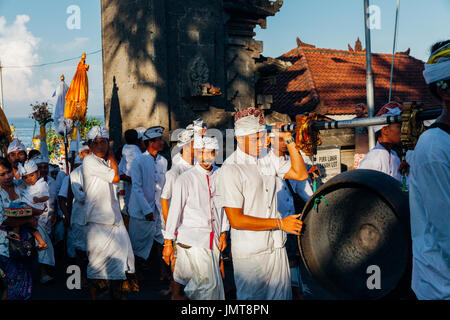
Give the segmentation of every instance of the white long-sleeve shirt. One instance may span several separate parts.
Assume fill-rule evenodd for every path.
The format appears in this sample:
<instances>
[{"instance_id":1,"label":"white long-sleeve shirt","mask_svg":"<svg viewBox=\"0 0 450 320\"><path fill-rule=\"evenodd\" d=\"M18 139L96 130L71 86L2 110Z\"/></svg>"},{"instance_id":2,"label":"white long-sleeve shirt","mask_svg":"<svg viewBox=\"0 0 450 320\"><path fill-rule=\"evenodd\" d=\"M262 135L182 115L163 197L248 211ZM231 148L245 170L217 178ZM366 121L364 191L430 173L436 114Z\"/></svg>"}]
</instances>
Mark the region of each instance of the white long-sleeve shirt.
<instances>
[{"instance_id":1,"label":"white long-sleeve shirt","mask_svg":"<svg viewBox=\"0 0 450 320\"><path fill-rule=\"evenodd\" d=\"M43 210L45 207L45 202L41 202L35 203L33 199L36 197L40 198L43 197L50 197L49 191L49 187L47 183L44 179L45 178L41 178L37 180L37 182L33 185L27 185L22 194L22 200L30 206L34 208L39 210Z\"/></svg>"},{"instance_id":2,"label":"white long-sleeve shirt","mask_svg":"<svg viewBox=\"0 0 450 320\"><path fill-rule=\"evenodd\" d=\"M153 156L146 152L140 155L134 159L130 169L132 182L129 206L129 212L130 216L138 219L145 220L145 214L154 213L154 217L156 220L155 189L156 182L155 167L155 162Z\"/></svg>"},{"instance_id":3,"label":"white long-sleeve shirt","mask_svg":"<svg viewBox=\"0 0 450 320\"><path fill-rule=\"evenodd\" d=\"M413 255L412 288L419 299L450 299L450 134L439 128L433 128L428 130L421 135L414 151L411 156L409 183L409 198Z\"/></svg>"},{"instance_id":4,"label":"white long-sleeve shirt","mask_svg":"<svg viewBox=\"0 0 450 320\"><path fill-rule=\"evenodd\" d=\"M95 223L107 225L112 225L120 223L122 220L116 189L112 182L115 176L115 170L110 167L110 162L98 157L91 153L84 158L82 167L86 198L85 205L86 223Z\"/></svg>"},{"instance_id":5,"label":"white long-sleeve shirt","mask_svg":"<svg viewBox=\"0 0 450 320\"><path fill-rule=\"evenodd\" d=\"M378 141L376 146L370 150L360 162L359 161L358 169L370 169L382 172L391 176L399 181L402 181L402 177L399 171L399 167L401 162L396 152L392 150L390 152L383 147Z\"/></svg>"},{"instance_id":6,"label":"white long-sleeve shirt","mask_svg":"<svg viewBox=\"0 0 450 320\"><path fill-rule=\"evenodd\" d=\"M257 158L249 155L242 151L238 147L234 153L227 158L220 170L219 181L218 185L223 207L241 208L244 215L262 218L281 218L277 208L276 189L276 177L283 178L290 169L291 165L290 161L283 161L274 159L269 153L264 154ZM278 229L262 231L242 230L231 228L232 255L236 258L247 258L253 255L269 253L275 249L284 247L286 236L284 231Z\"/></svg>"},{"instance_id":7,"label":"white long-sleeve shirt","mask_svg":"<svg viewBox=\"0 0 450 320\"><path fill-rule=\"evenodd\" d=\"M179 176L175 183L165 231L165 239L177 239L177 242L194 247L212 249L214 244L218 249L219 243L219 237L221 233L229 230L229 224L223 209L220 205L220 197L216 190L217 169L215 166L211 172L204 169L198 164L191 169L185 172Z\"/></svg>"},{"instance_id":8,"label":"white long-sleeve shirt","mask_svg":"<svg viewBox=\"0 0 450 320\"><path fill-rule=\"evenodd\" d=\"M162 156L158 154L155 160L155 204L159 213L161 213L160 214L162 218L161 199L162 194L165 184L166 178L165 178L167 170L168 163L166 159Z\"/></svg>"}]
</instances>

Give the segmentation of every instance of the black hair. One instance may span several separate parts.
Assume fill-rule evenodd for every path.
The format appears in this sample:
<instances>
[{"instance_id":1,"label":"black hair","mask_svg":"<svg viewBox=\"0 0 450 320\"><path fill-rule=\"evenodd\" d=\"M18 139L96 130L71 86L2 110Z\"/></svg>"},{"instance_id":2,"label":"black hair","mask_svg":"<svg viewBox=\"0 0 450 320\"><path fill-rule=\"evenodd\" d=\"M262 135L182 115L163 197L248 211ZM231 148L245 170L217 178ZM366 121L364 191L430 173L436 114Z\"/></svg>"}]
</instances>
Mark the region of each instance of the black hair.
<instances>
[{"instance_id":1,"label":"black hair","mask_svg":"<svg viewBox=\"0 0 450 320\"><path fill-rule=\"evenodd\" d=\"M12 171L12 166L10 162L5 158L4 157L0 157L0 166L2 166L6 168L11 171Z\"/></svg>"},{"instance_id":2,"label":"black hair","mask_svg":"<svg viewBox=\"0 0 450 320\"><path fill-rule=\"evenodd\" d=\"M133 144L137 144L138 140L138 134L136 130L134 129L129 129L125 131L124 136L126 143L130 145Z\"/></svg>"},{"instance_id":3,"label":"black hair","mask_svg":"<svg viewBox=\"0 0 450 320\"><path fill-rule=\"evenodd\" d=\"M428 84L429 89L434 96L440 100L442 100L442 98L439 94L437 88L437 82L433 82L433 83ZM450 43L450 39L445 41L437 42L432 45L430 49L431 53L435 52L438 49ZM450 79L444 80L445 83L447 83L447 86L450 87Z\"/></svg>"},{"instance_id":4,"label":"black hair","mask_svg":"<svg viewBox=\"0 0 450 320\"><path fill-rule=\"evenodd\" d=\"M28 159L30 159L41 154L39 150L33 149L28 153Z\"/></svg>"},{"instance_id":5,"label":"black hair","mask_svg":"<svg viewBox=\"0 0 450 320\"><path fill-rule=\"evenodd\" d=\"M381 136L382 129L381 129L376 132L375 133L375 141L378 141Z\"/></svg>"}]
</instances>

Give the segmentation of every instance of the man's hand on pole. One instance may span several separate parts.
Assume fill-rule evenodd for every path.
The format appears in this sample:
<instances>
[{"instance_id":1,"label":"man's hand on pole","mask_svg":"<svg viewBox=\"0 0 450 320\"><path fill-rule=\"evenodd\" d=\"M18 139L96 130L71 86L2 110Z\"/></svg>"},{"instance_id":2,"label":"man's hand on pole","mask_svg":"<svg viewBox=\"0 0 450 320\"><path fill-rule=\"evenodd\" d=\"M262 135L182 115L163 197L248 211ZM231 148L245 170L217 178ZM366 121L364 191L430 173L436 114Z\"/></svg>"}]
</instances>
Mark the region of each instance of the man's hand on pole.
<instances>
[{"instance_id":1,"label":"man's hand on pole","mask_svg":"<svg viewBox=\"0 0 450 320\"><path fill-rule=\"evenodd\" d=\"M285 231L286 232L291 233L297 235L299 235L302 228L303 223L302 221L297 218L299 218L301 214L296 214L298 215L292 215L287 217L283 219L281 219L281 229Z\"/></svg>"}]
</instances>

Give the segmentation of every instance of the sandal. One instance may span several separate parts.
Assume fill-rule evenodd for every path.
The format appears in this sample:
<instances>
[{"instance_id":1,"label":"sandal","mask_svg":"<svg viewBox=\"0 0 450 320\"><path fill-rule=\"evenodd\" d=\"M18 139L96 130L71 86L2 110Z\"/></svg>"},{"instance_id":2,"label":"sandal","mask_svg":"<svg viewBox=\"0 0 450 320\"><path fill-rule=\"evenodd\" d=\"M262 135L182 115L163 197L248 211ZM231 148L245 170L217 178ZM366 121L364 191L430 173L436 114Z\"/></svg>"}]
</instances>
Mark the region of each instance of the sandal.
<instances>
[{"instance_id":1,"label":"sandal","mask_svg":"<svg viewBox=\"0 0 450 320\"><path fill-rule=\"evenodd\" d=\"M40 244L35 248L39 251L48 249L48 245L45 243L44 244Z\"/></svg>"},{"instance_id":2,"label":"sandal","mask_svg":"<svg viewBox=\"0 0 450 320\"><path fill-rule=\"evenodd\" d=\"M6 236L6 238L13 240L20 241L20 235L14 232L9 232Z\"/></svg>"}]
</instances>

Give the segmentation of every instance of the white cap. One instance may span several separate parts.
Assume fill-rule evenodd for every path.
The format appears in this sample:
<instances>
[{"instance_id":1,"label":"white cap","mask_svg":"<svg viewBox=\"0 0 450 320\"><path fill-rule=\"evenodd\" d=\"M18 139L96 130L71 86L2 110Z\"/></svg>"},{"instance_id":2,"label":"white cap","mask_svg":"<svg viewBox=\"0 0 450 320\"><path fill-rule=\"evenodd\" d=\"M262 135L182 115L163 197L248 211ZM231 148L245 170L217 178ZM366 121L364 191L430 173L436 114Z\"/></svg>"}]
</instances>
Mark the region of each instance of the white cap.
<instances>
[{"instance_id":1,"label":"white cap","mask_svg":"<svg viewBox=\"0 0 450 320\"><path fill-rule=\"evenodd\" d=\"M217 138L213 137L204 136L196 135L194 139L194 149L211 149L218 150L219 148L219 144Z\"/></svg>"},{"instance_id":2,"label":"white cap","mask_svg":"<svg viewBox=\"0 0 450 320\"><path fill-rule=\"evenodd\" d=\"M149 128L145 131L143 135L143 141L156 138L162 136L164 129L163 127L159 126L156 126Z\"/></svg>"},{"instance_id":3,"label":"white cap","mask_svg":"<svg viewBox=\"0 0 450 320\"><path fill-rule=\"evenodd\" d=\"M16 151L25 151L26 153L26 149L25 147L21 142L19 139L15 139L9 144L7 153L9 154L10 153Z\"/></svg>"},{"instance_id":4,"label":"white cap","mask_svg":"<svg viewBox=\"0 0 450 320\"><path fill-rule=\"evenodd\" d=\"M18 172L22 178L24 176L32 173L38 171L38 168L34 160L29 160L28 162L27 160L23 166L20 162L18 165Z\"/></svg>"},{"instance_id":5,"label":"white cap","mask_svg":"<svg viewBox=\"0 0 450 320\"><path fill-rule=\"evenodd\" d=\"M265 131L266 129L264 122L264 117L263 112L259 109L252 107L250 108L246 108L239 111L235 114L235 136L245 136Z\"/></svg>"},{"instance_id":6,"label":"white cap","mask_svg":"<svg viewBox=\"0 0 450 320\"><path fill-rule=\"evenodd\" d=\"M32 158L32 159L36 164L45 163L49 163L49 161L48 157L47 157L42 154L41 154L39 155L38 155Z\"/></svg>"},{"instance_id":7,"label":"white cap","mask_svg":"<svg viewBox=\"0 0 450 320\"><path fill-rule=\"evenodd\" d=\"M93 126L89 132L88 131L87 138L89 140L93 140L97 138L102 138L109 139L109 136L105 128L103 127L97 126Z\"/></svg>"}]
</instances>

